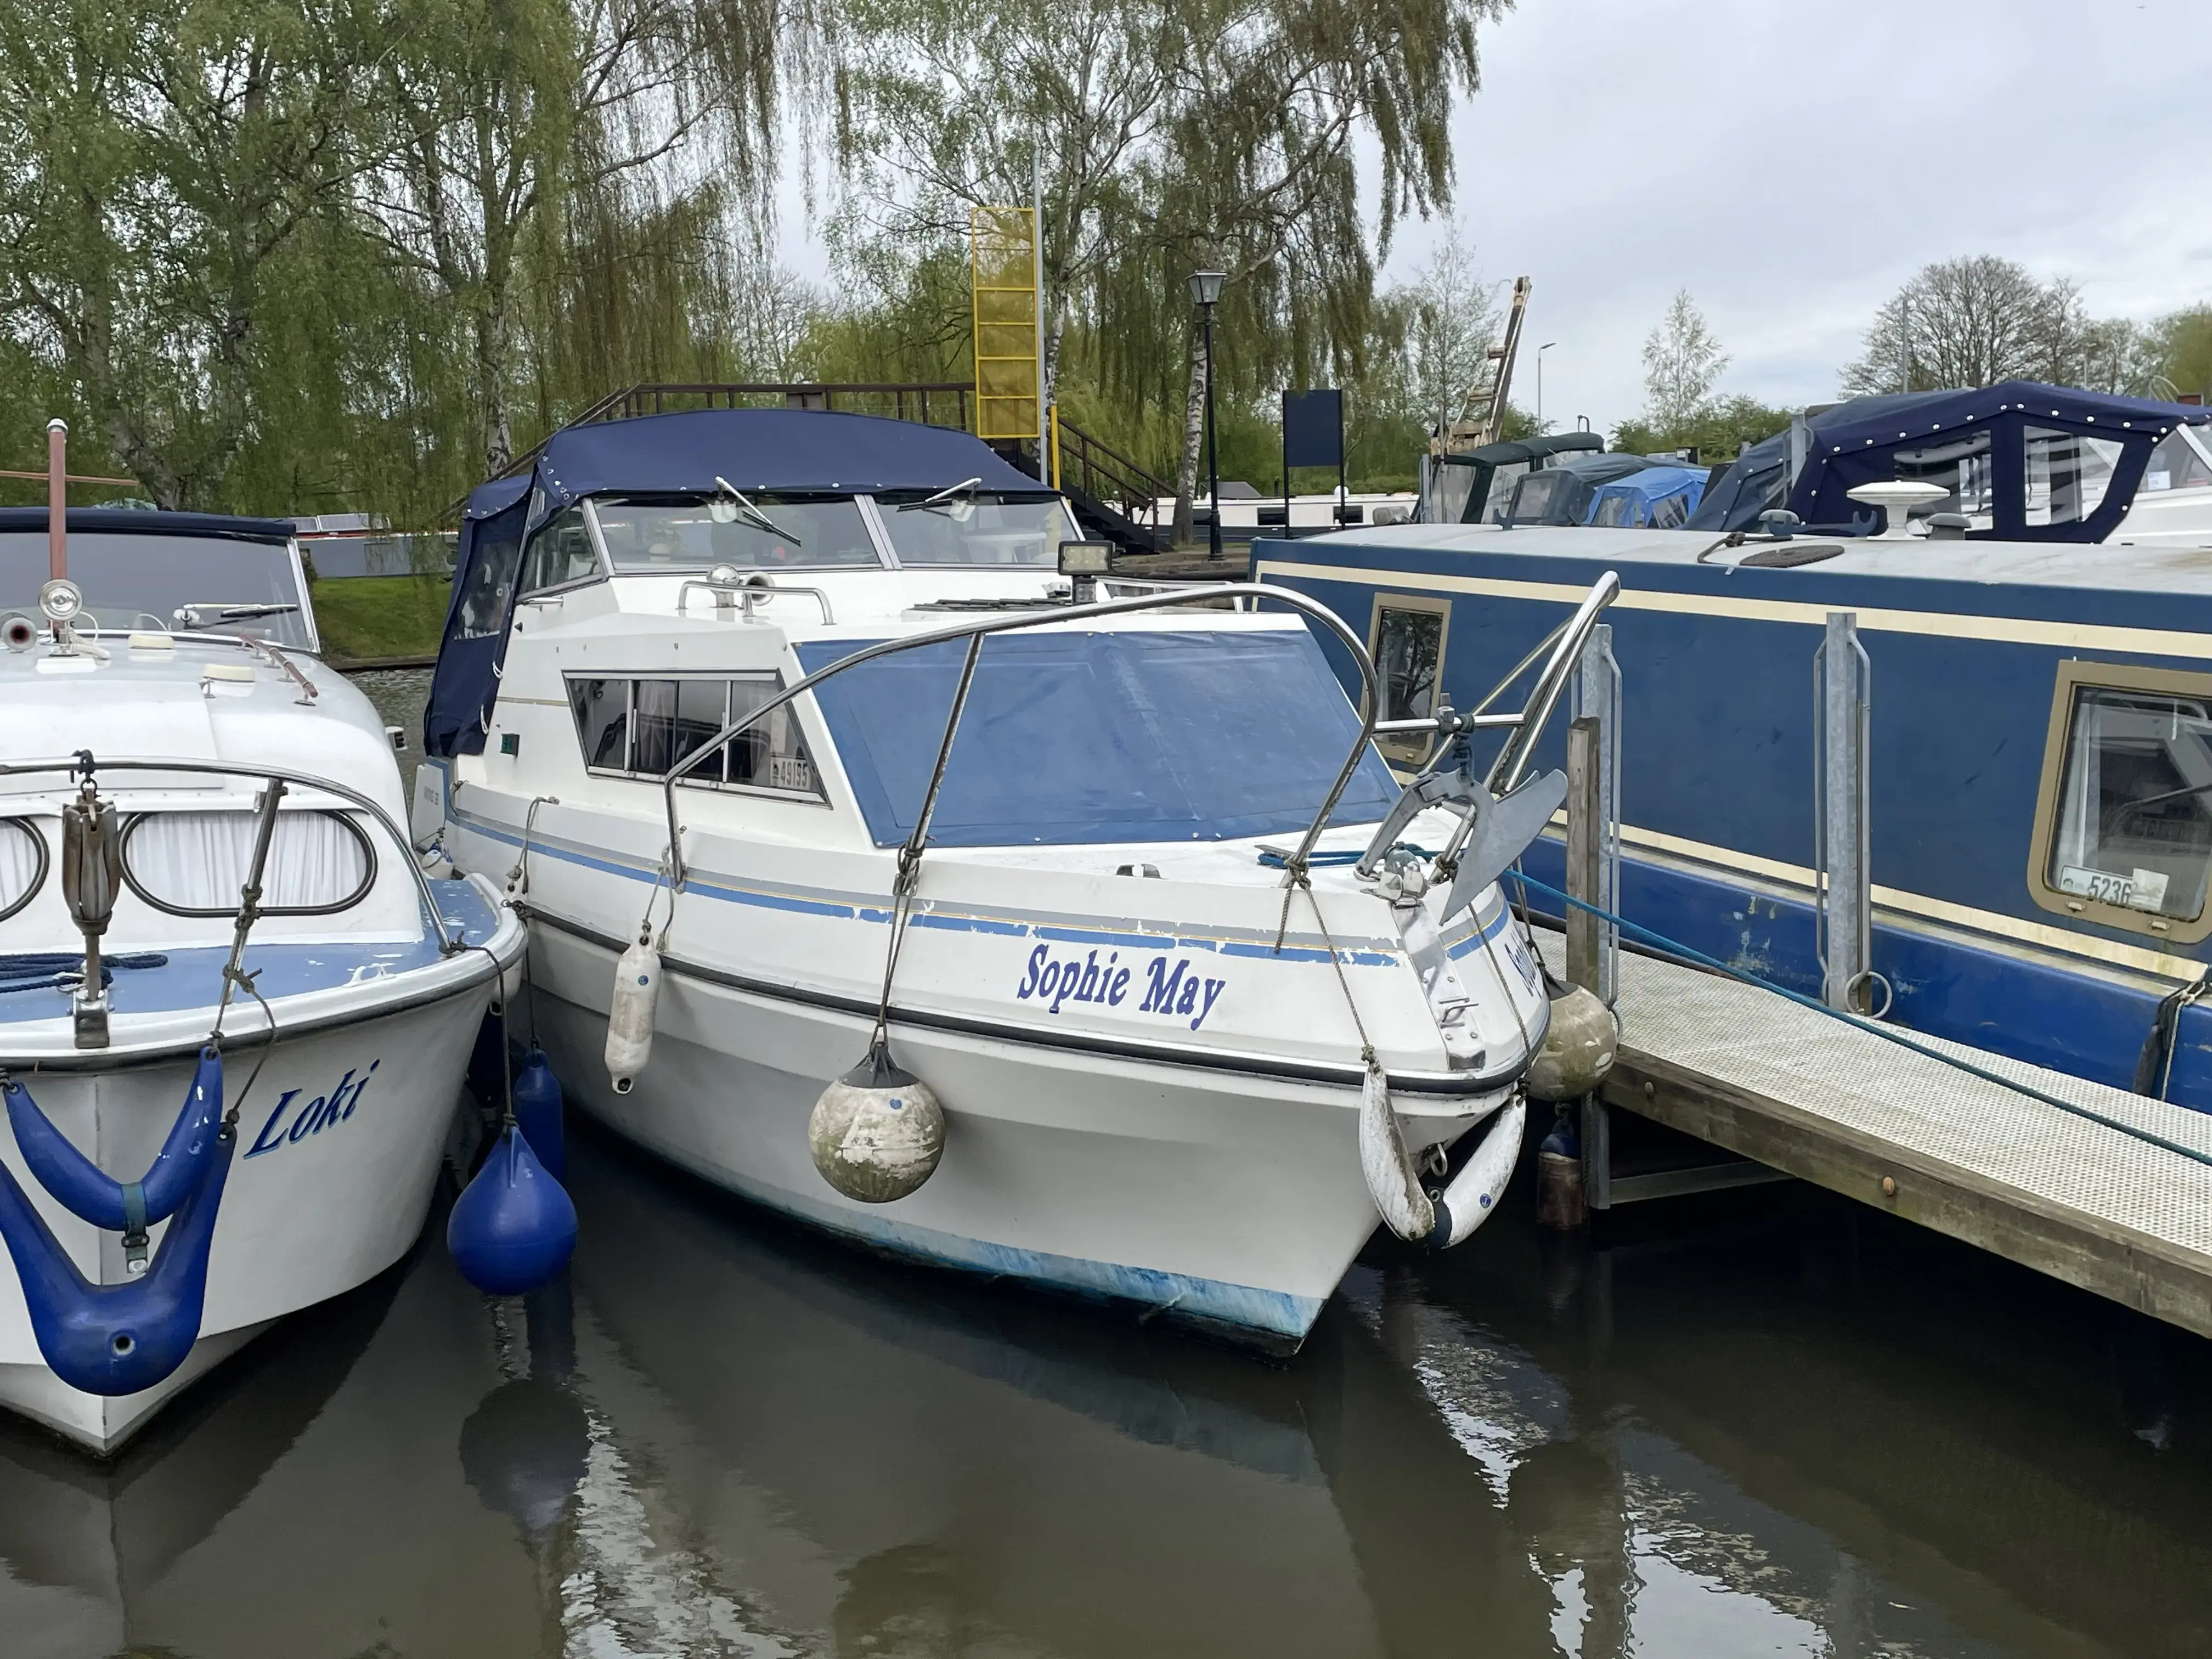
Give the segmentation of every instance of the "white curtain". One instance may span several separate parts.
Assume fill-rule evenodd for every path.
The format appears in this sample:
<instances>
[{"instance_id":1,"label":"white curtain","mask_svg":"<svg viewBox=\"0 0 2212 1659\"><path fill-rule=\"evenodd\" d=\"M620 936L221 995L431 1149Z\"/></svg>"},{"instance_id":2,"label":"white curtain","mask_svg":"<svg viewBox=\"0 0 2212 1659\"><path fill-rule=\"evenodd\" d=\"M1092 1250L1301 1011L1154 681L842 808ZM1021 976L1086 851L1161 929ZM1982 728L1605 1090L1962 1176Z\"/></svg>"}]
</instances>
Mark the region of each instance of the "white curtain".
<instances>
[{"instance_id":1,"label":"white curtain","mask_svg":"<svg viewBox=\"0 0 2212 1659\"><path fill-rule=\"evenodd\" d=\"M38 829L23 819L0 819L0 911L9 910L26 896L38 875L41 860Z\"/></svg>"},{"instance_id":2,"label":"white curtain","mask_svg":"<svg viewBox=\"0 0 2212 1659\"><path fill-rule=\"evenodd\" d=\"M249 811L154 811L137 821L126 842L126 864L135 882L161 903L186 910L235 910L251 865L258 815ZM326 908L340 903L364 886L369 868L363 842L337 814L325 811L280 811L264 880L264 907L273 908Z\"/></svg>"}]
</instances>

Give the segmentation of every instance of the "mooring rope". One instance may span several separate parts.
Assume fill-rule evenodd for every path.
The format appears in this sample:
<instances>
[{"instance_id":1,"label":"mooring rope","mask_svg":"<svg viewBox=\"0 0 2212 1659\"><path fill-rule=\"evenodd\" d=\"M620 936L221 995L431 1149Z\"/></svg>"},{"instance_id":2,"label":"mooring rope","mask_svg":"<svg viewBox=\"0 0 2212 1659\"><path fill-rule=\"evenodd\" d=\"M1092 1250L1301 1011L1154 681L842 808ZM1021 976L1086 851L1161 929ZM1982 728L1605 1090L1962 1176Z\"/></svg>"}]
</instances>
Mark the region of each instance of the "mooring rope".
<instances>
[{"instance_id":1,"label":"mooring rope","mask_svg":"<svg viewBox=\"0 0 2212 1659\"><path fill-rule=\"evenodd\" d=\"M1511 872L1513 878L1531 889L1612 924L1667 953L1771 993L1785 1000L1978 1079L2212 1169L2212 1155L1911 1040L1895 1029L1829 1006L1711 957L1528 876L1516 869Z\"/></svg>"}]
</instances>

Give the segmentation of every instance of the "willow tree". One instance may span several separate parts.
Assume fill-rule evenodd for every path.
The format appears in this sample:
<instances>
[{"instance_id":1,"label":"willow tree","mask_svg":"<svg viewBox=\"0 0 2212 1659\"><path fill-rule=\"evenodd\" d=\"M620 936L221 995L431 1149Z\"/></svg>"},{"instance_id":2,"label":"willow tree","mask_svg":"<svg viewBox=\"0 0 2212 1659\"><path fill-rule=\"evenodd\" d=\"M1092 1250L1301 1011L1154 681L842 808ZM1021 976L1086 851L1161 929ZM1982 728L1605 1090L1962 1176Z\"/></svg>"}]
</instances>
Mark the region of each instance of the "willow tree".
<instances>
[{"instance_id":1,"label":"willow tree","mask_svg":"<svg viewBox=\"0 0 2212 1659\"><path fill-rule=\"evenodd\" d=\"M714 283L685 283L682 274L710 260L733 210L763 202L775 152L783 69L803 60L817 39L811 15L777 0L399 0L396 47L380 65L382 133L360 195L365 222L397 264L425 281L462 319L483 465L497 472L513 458L516 398L525 374L516 327L528 301L562 294L651 303L624 319L678 315ZM629 266L653 268L641 284Z\"/></svg>"},{"instance_id":2,"label":"willow tree","mask_svg":"<svg viewBox=\"0 0 2212 1659\"><path fill-rule=\"evenodd\" d=\"M1456 99L1478 87L1475 25L1507 0L1413 0L1386 8L1329 0L1091 0L1048 8L1027 0L861 0L844 36L836 154L848 191L844 216L872 234L939 246L964 231L969 207L1027 200L1034 167L1042 181L1048 366L1056 372L1062 340L1079 337L1095 351L1091 370L1117 395L1150 404L1182 394L1179 526L1187 532L1205 376L1184 284L1192 269L1218 261L1231 276L1218 329L1237 362L1234 389L1246 393L1324 364L1349 372L1373 292L1375 260L1398 216L1448 202L1453 179L1447 125ZM1353 146L1364 134L1381 162L1382 201L1362 204Z\"/></svg>"},{"instance_id":3,"label":"willow tree","mask_svg":"<svg viewBox=\"0 0 2212 1659\"><path fill-rule=\"evenodd\" d=\"M340 0L166 0L122 9L85 0L21 0L0 33L0 319L19 349L46 362L97 440L166 507L222 505L231 466L256 430L257 389L282 370L264 353L265 319L283 297L270 276L304 226L333 203L348 178L346 134L361 112L354 69L364 45L361 18Z\"/></svg>"}]
</instances>

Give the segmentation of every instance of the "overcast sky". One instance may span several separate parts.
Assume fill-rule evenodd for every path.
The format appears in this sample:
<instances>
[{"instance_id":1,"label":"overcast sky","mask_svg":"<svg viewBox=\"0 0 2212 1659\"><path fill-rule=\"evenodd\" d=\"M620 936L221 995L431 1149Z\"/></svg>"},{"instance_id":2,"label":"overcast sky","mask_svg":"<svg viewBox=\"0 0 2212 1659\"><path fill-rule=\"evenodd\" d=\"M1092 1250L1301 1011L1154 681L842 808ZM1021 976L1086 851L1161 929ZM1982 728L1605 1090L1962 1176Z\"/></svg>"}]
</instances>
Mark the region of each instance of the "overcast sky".
<instances>
[{"instance_id":1,"label":"overcast sky","mask_svg":"<svg viewBox=\"0 0 2212 1659\"><path fill-rule=\"evenodd\" d=\"M2212 297L2212 4L2204 0L1527 0L1481 38L1484 90L1455 120L1459 210L1486 276L1534 279L1515 401L1534 405L1533 349L1545 341L1544 412L1561 427L1583 413L1604 430L1643 407L1641 344L1676 289L1688 289L1733 358L1721 387L1788 406L1830 398L1876 307L1926 262L1987 252L2078 282L2093 313L2147 318ZM1401 277L1416 268L1436 231L1417 224L1404 229L1389 270Z\"/></svg>"},{"instance_id":2,"label":"overcast sky","mask_svg":"<svg viewBox=\"0 0 2212 1659\"><path fill-rule=\"evenodd\" d=\"M1481 38L1484 89L1455 119L1459 215L1487 277L1534 281L1514 401L1535 404L1534 349L1544 342L1544 413L1561 428L1584 414L1604 431L1643 407L1641 343L1677 289L1689 289L1733 359L1720 387L1788 406L1830 398L1876 307L1926 262L1990 252L2079 283L2094 313L2142 319L2212 298L2212 0L1523 0ZM828 268L793 189L786 195L786 262L819 281ZM1387 276L1409 278L1439 232L1418 222L1401 227Z\"/></svg>"}]
</instances>

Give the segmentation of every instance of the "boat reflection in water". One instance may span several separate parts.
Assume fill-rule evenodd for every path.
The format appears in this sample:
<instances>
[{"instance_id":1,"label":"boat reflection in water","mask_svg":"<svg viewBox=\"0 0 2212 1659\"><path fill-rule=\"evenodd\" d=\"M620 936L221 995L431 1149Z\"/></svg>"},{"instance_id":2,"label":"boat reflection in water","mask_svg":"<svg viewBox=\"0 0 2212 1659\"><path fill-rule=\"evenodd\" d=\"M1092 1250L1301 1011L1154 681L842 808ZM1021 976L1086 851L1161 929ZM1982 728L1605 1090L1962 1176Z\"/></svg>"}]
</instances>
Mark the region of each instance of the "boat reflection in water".
<instances>
[{"instance_id":1,"label":"boat reflection in water","mask_svg":"<svg viewBox=\"0 0 2212 1659\"><path fill-rule=\"evenodd\" d=\"M1504 1216L1486 1255L1425 1259L1386 1249L1354 1271L1297 1362L1273 1369L1173 1333L866 1258L588 1136L569 1164L586 1231L570 1279L524 1301L483 1302L431 1249L187 1395L144 1443L100 1467L18 1429L0 1436L0 1624L9 1655L342 1656L1158 1654L1595 1656L2197 1653L2207 1644L2202 1349L2069 1293L1802 1194L1747 1195L1705 1212L1714 1229L1595 1250Z\"/></svg>"}]
</instances>

